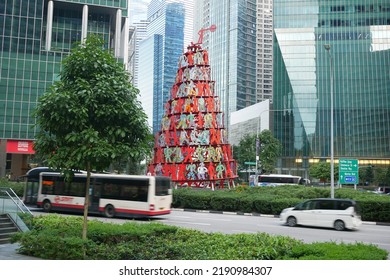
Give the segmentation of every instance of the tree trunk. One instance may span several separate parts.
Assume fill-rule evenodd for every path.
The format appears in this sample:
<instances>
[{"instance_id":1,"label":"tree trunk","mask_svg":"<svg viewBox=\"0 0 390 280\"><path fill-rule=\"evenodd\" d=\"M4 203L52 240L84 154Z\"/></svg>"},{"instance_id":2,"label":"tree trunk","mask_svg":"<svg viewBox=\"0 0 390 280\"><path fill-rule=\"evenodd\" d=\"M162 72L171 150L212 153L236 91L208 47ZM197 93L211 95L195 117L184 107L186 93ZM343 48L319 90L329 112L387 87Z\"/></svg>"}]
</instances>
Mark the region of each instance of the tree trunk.
<instances>
[{"instance_id":1,"label":"tree trunk","mask_svg":"<svg viewBox=\"0 0 390 280\"><path fill-rule=\"evenodd\" d=\"M86 193L85 195L84 212L84 217L82 235L82 239L85 240L87 239L87 234L88 216L89 201L90 193L89 195L90 187L90 181L91 169L89 161L87 164L87 177L85 189Z\"/></svg>"}]
</instances>

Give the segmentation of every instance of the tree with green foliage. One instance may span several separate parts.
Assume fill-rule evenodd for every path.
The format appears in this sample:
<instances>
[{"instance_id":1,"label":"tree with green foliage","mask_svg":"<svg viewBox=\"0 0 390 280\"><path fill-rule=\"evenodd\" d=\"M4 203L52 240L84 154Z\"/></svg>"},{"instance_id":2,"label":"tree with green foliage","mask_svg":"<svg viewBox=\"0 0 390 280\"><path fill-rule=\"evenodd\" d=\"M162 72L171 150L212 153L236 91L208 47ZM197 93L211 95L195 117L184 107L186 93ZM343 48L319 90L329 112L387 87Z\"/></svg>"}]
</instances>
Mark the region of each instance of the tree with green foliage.
<instances>
[{"instance_id":1,"label":"tree with green foliage","mask_svg":"<svg viewBox=\"0 0 390 280\"><path fill-rule=\"evenodd\" d=\"M389 166L386 171L384 180L383 181L383 185L388 186L390 186L390 166Z\"/></svg>"},{"instance_id":2,"label":"tree with green foliage","mask_svg":"<svg viewBox=\"0 0 390 280\"><path fill-rule=\"evenodd\" d=\"M362 185L369 186L371 182L372 184L374 181L374 175L372 167L368 166L360 166L358 176L359 174L359 184ZM379 179L383 174L381 174L381 170L378 169L378 168L374 171L376 171L377 178L375 179ZM379 178L378 177L379 174Z\"/></svg>"},{"instance_id":3,"label":"tree with green foliage","mask_svg":"<svg viewBox=\"0 0 390 280\"><path fill-rule=\"evenodd\" d=\"M314 164L309 167L309 174L311 178L321 179L319 180L322 182L329 182L331 178L331 166L330 162L321 161L319 162ZM334 173L335 181L339 180L338 179L338 169L339 169L337 164L335 164L334 167Z\"/></svg>"},{"instance_id":4,"label":"tree with green foliage","mask_svg":"<svg viewBox=\"0 0 390 280\"><path fill-rule=\"evenodd\" d=\"M89 197L90 175L92 170L100 171L109 167L112 162L125 157L136 157L150 152L149 143L153 141L148 125L146 116L138 99L139 91L130 83L129 75L123 64L117 61L110 50L105 49L103 40L95 35L91 35L86 40L75 47L67 58L63 60L60 80L55 82L52 86L39 100L35 113L37 125L40 131L36 138L34 148L38 155L44 156L49 167L62 170L65 175L72 175L72 170L87 170L87 182L85 188L85 194L83 236L86 240Z\"/></svg>"},{"instance_id":5,"label":"tree with green foliage","mask_svg":"<svg viewBox=\"0 0 390 280\"><path fill-rule=\"evenodd\" d=\"M281 154L281 145L278 139L274 138L270 130L263 130L259 135L260 144L259 167L261 167L262 173L268 172L271 173L275 168L277 159ZM254 162L256 159L256 140L257 136L254 134L246 134L240 141L239 145L233 147L234 158L238 161L239 169L243 170L248 169L244 162Z\"/></svg>"}]
</instances>

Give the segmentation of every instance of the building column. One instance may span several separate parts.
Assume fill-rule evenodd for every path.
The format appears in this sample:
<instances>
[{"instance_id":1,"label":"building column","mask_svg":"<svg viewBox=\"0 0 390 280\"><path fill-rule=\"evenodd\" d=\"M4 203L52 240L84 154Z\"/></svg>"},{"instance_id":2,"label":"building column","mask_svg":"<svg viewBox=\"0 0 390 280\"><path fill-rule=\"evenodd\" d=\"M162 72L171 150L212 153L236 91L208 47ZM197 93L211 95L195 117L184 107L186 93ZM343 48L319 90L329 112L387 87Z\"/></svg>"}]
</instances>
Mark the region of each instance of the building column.
<instances>
[{"instance_id":1,"label":"building column","mask_svg":"<svg viewBox=\"0 0 390 280\"><path fill-rule=\"evenodd\" d=\"M6 175L6 158L7 160L6 144L7 140L3 139L1 139L0 142L0 177L5 177Z\"/></svg>"},{"instance_id":2,"label":"building column","mask_svg":"<svg viewBox=\"0 0 390 280\"><path fill-rule=\"evenodd\" d=\"M46 51L50 51L51 47L52 35L53 15L54 4L52 0L48 2L47 18L46 29L46 38L45 47Z\"/></svg>"},{"instance_id":3,"label":"building column","mask_svg":"<svg viewBox=\"0 0 390 280\"><path fill-rule=\"evenodd\" d=\"M81 38L81 42L84 43L87 37L88 27L88 5L84 5L83 7L82 20L82 29Z\"/></svg>"},{"instance_id":4,"label":"building column","mask_svg":"<svg viewBox=\"0 0 390 280\"><path fill-rule=\"evenodd\" d=\"M121 25L122 19L122 10L120 9L118 9L116 13L116 17L115 36L115 44L114 48L115 52L115 57L120 57L121 35L122 28L121 30L122 23Z\"/></svg>"},{"instance_id":5,"label":"building column","mask_svg":"<svg viewBox=\"0 0 390 280\"><path fill-rule=\"evenodd\" d=\"M122 37L121 48L121 57L123 57L123 60L125 65L125 69L128 70L129 66L129 39L130 41L129 34L129 29L130 31L129 23L129 19L127 16L125 19L124 25L122 29L122 34L121 39Z\"/></svg>"}]
</instances>

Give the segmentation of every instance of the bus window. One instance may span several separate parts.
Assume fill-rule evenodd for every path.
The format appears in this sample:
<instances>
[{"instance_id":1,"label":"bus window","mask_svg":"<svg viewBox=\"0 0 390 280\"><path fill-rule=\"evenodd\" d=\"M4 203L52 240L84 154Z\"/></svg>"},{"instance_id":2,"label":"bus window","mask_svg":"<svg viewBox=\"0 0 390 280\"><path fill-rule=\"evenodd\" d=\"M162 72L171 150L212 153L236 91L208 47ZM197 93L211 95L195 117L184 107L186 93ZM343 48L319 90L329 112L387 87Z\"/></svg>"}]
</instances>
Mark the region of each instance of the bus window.
<instances>
[{"instance_id":1,"label":"bus window","mask_svg":"<svg viewBox=\"0 0 390 280\"><path fill-rule=\"evenodd\" d=\"M170 183L171 183L169 178L163 177L156 177L156 190L155 195L158 196L162 196L169 195L170 193L170 191L169 191L171 187Z\"/></svg>"},{"instance_id":2,"label":"bus window","mask_svg":"<svg viewBox=\"0 0 390 280\"><path fill-rule=\"evenodd\" d=\"M84 178L74 177L72 181L73 182L68 183L67 193L69 196L84 197L85 197L86 182L86 178Z\"/></svg>"},{"instance_id":3,"label":"bus window","mask_svg":"<svg viewBox=\"0 0 390 280\"><path fill-rule=\"evenodd\" d=\"M54 194L54 181L50 179L47 179L42 181L42 194Z\"/></svg>"}]
</instances>

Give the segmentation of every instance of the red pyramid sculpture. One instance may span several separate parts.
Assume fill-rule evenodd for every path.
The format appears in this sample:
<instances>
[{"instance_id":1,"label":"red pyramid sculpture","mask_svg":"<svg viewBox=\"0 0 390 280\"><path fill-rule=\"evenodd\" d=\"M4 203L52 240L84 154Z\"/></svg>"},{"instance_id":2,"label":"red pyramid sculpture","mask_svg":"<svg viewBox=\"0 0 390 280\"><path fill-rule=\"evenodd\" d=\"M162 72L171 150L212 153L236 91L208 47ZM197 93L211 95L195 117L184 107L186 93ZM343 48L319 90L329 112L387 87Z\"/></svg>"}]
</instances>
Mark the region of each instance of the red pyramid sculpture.
<instances>
[{"instance_id":1,"label":"red pyramid sculpture","mask_svg":"<svg viewBox=\"0 0 390 280\"><path fill-rule=\"evenodd\" d=\"M210 68L207 50L202 50L201 45L204 30L215 31L215 25L208 29L204 29L199 32L200 36L198 43L188 46L187 51L180 57L176 79L171 91L171 97L166 104L165 113L161 122L161 130L155 135L154 157L148 167L148 174L168 176L178 185L184 186L203 187L207 186L223 188L225 184L229 187L234 186L234 179L237 178L236 163L232 156L231 147L228 143L226 130L224 126L223 114L220 107L219 97L214 94L215 81L210 80Z\"/></svg>"}]
</instances>

